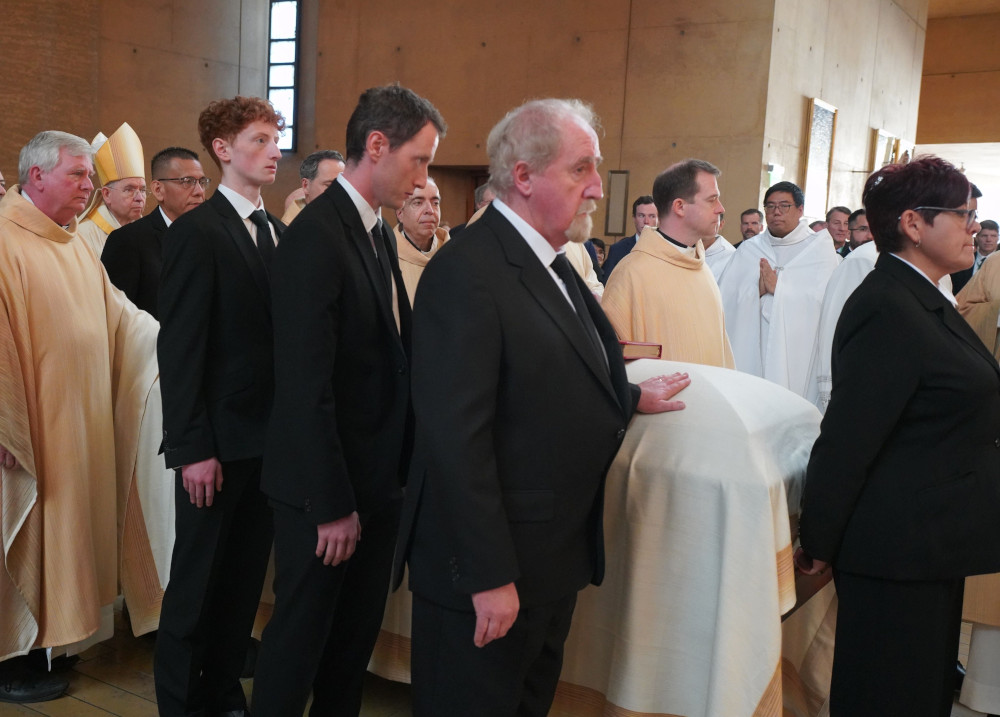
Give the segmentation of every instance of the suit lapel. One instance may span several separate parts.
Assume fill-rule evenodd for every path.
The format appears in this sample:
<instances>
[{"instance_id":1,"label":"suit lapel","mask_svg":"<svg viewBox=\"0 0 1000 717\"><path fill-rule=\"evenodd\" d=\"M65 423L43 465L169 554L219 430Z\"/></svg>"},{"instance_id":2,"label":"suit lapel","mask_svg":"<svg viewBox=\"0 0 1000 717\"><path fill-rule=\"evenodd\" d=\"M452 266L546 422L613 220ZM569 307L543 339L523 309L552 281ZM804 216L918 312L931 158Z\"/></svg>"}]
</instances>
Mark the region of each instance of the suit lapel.
<instances>
[{"instance_id":1,"label":"suit lapel","mask_svg":"<svg viewBox=\"0 0 1000 717\"><path fill-rule=\"evenodd\" d=\"M221 216L223 225L245 261L250 272L267 305L270 306L270 292L267 274L263 262L251 236L245 225L231 204L220 191L216 191L209 201Z\"/></svg>"},{"instance_id":2,"label":"suit lapel","mask_svg":"<svg viewBox=\"0 0 1000 717\"><path fill-rule=\"evenodd\" d=\"M364 227L359 212L345 189L335 181L326 192L334 202L345 226L346 239L360 259L377 300L383 321L399 343L399 349L404 350L399 336L391 306L391 296L380 265L372 249L370 235ZM381 235L382 241L378 251L387 251L391 266L394 253L388 249L384 230ZM405 292L400 278L397 288L398 293ZM397 262L395 274L399 273ZM400 319L402 325L402 311Z\"/></svg>"},{"instance_id":3,"label":"suit lapel","mask_svg":"<svg viewBox=\"0 0 1000 717\"><path fill-rule=\"evenodd\" d=\"M958 338L967 344L989 363L994 372L1000 375L1000 365L966 321L937 288L895 257L879 256L876 267L888 272L907 287L927 310L937 314L945 326Z\"/></svg>"},{"instance_id":4,"label":"suit lapel","mask_svg":"<svg viewBox=\"0 0 1000 717\"><path fill-rule=\"evenodd\" d=\"M621 400L611 383L611 378L602 358L596 354L592 342L588 337L579 318L548 272L528 245L513 227L492 205L479 221L486 221L494 230L500 240L510 264L519 268L520 281L565 336L595 377L620 406ZM600 334L600 327L607 322L585 283L574 274L574 278ZM609 365L614 361L614 353L608 352ZM601 335L602 341L607 349L605 337Z\"/></svg>"}]
</instances>

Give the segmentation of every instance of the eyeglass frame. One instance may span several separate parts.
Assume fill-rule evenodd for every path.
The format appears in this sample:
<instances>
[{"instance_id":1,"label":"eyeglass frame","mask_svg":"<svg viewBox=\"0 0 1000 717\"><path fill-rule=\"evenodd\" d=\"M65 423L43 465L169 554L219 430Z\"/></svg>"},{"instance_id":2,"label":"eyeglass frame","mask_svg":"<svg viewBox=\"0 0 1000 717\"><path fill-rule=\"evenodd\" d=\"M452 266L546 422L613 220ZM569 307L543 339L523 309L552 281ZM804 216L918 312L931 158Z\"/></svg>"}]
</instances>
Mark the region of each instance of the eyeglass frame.
<instances>
[{"instance_id":1,"label":"eyeglass frame","mask_svg":"<svg viewBox=\"0 0 1000 717\"><path fill-rule=\"evenodd\" d=\"M977 209L972 209L952 208L929 206L919 206L911 209L914 211L924 211L947 212L966 215L966 230L970 230L977 220L978 216ZM901 214L896 221L902 220Z\"/></svg>"},{"instance_id":2,"label":"eyeglass frame","mask_svg":"<svg viewBox=\"0 0 1000 717\"><path fill-rule=\"evenodd\" d=\"M105 185L103 188L113 191L119 191L130 198L133 199L140 195L147 198L151 193L146 187L138 188L121 187Z\"/></svg>"},{"instance_id":3,"label":"eyeglass frame","mask_svg":"<svg viewBox=\"0 0 1000 717\"><path fill-rule=\"evenodd\" d=\"M784 214L799 206L793 202L785 202L781 203L770 203L771 209L768 209L769 203L765 203L764 206L765 213L773 213L780 210L781 214Z\"/></svg>"},{"instance_id":4,"label":"eyeglass frame","mask_svg":"<svg viewBox=\"0 0 1000 717\"><path fill-rule=\"evenodd\" d=\"M208 188L212 180L208 177L203 177L199 179L188 176L177 178L157 178L152 181L169 182L179 182L182 187L189 190L193 190L195 184L198 184L203 190Z\"/></svg>"}]
</instances>

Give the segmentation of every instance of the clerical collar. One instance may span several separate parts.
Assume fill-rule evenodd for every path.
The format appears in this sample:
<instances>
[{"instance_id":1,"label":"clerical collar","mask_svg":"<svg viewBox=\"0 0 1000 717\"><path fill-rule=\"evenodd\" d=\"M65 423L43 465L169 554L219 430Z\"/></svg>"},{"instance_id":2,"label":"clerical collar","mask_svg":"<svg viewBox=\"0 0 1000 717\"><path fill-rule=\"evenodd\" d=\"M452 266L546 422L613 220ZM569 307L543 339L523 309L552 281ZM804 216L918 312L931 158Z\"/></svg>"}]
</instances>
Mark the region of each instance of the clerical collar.
<instances>
[{"instance_id":1,"label":"clerical collar","mask_svg":"<svg viewBox=\"0 0 1000 717\"><path fill-rule=\"evenodd\" d=\"M679 242L667 235L659 229L656 229L657 233L662 237L671 243L683 250L690 249L690 247Z\"/></svg>"},{"instance_id":2,"label":"clerical collar","mask_svg":"<svg viewBox=\"0 0 1000 717\"><path fill-rule=\"evenodd\" d=\"M422 250L408 235L400 223L400 232L411 246L422 254L425 255L429 255L433 254L437 246L438 241L436 233L432 238L431 245L427 251Z\"/></svg>"}]
</instances>

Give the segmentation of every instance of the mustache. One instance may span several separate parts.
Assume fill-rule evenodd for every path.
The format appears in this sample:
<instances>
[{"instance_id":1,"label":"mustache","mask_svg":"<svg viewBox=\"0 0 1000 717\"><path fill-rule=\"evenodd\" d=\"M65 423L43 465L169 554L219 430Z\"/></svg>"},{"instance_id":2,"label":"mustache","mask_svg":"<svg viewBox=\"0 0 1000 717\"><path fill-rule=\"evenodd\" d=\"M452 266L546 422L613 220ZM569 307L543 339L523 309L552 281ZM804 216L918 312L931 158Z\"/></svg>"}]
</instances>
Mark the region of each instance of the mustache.
<instances>
[{"instance_id":1,"label":"mustache","mask_svg":"<svg viewBox=\"0 0 1000 717\"><path fill-rule=\"evenodd\" d=\"M577 211L577 215L586 214L590 214L596 211L597 207L597 201L592 199L588 199L583 201Z\"/></svg>"}]
</instances>

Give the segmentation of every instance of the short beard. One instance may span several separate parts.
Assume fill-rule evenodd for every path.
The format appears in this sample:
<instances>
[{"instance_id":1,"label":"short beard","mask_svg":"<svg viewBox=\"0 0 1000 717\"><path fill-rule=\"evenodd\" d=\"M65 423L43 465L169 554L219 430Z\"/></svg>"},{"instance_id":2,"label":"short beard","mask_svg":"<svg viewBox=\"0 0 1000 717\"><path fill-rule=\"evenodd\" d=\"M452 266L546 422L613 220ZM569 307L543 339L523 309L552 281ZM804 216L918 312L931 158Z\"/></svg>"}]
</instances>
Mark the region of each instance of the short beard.
<instances>
[{"instance_id":1,"label":"short beard","mask_svg":"<svg viewBox=\"0 0 1000 717\"><path fill-rule=\"evenodd\" d=\"M568 240L575 243L583 243L589 239L592 232L593 224L591 213L596 210L597 206L595 199L586 200L582 203L570 225L565 231L565 235Z\"/></svg>"}]
</instances>

